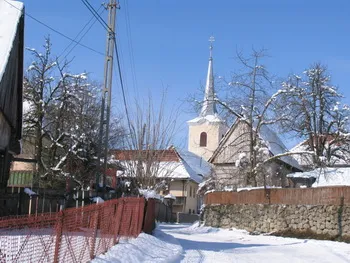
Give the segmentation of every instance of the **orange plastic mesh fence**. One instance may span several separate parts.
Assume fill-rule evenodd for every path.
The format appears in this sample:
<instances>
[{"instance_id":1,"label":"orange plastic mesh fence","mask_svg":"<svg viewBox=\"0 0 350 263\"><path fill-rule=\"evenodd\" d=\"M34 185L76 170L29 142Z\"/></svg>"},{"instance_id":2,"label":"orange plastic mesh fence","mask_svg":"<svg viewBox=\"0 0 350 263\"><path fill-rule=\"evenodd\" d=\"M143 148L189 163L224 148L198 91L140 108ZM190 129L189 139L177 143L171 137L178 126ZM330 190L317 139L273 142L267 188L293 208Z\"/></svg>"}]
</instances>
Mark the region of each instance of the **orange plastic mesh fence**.
<instances>
[{"instance_id":1,"label":"orange plastic mesh fence","mask_svg":"<svg viewBox=\"0 0 350 263\"><path fill-rule=\"evenodd\" d=\"M7 217L0 220L0 263L7 262L86 262L98 255L103 253L116 244L121 236L126 237L135 237L141 232L144 212L145 198L131 198L123 198L107 201L103 203L90 205L83 207L66 209L57 213L48 213L29 216Z\"/></svg>"}]
</instances>

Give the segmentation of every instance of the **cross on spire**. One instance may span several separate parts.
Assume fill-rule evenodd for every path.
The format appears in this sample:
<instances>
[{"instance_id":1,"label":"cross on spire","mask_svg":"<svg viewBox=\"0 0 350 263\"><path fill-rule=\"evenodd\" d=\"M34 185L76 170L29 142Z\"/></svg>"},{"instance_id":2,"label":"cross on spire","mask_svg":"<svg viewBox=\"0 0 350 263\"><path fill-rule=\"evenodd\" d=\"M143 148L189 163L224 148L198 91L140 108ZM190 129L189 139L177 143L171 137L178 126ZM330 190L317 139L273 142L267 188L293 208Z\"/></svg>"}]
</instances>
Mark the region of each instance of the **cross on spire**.
<instances>
[{"instance_id":1,"label":"cross on spire","mask_svg":"<svg viewBox=\"0 0 350 263\"><path fill-rule=\"evenodd\" d=\"M210 59L212 59L212 55L213 43L215 40L214 36L210 36L209 40L210 44Z\"/></svg>"},{"instance_id":2,"label":"cross on spire","mask_svg":"<svg viewBox=\"0 0 350 263\"><path fill-rule=\"evenodd\" d=\"M212 53L213 45L212 45L215 40L213 36L212 35L209 39L210 45L210 53L208 69L204 98L202 107L200 115L201 116L203 117L209 115L213 115L217 114L217 112L215 102L214 82L213 71L213 62Z\"/></svg>"}]
</instances>

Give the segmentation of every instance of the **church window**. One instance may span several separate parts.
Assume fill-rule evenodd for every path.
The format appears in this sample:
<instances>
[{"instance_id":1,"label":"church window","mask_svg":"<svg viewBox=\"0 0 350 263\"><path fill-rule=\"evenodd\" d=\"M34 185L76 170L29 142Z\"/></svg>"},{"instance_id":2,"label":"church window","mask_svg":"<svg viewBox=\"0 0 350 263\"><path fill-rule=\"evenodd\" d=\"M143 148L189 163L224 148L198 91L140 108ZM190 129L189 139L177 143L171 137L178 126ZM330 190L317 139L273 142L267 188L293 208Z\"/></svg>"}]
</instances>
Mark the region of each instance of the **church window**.
<instances>
[{"instance_id":1,"label":"church window","mask_svg":"<svg viewBox=\"0 0 350 263\"><path fill-rule=\"evenodd\" d=\"M206 147L207 145L207 133L203 132L200 134L200 147Z\"/></svg>"}]
</instances>

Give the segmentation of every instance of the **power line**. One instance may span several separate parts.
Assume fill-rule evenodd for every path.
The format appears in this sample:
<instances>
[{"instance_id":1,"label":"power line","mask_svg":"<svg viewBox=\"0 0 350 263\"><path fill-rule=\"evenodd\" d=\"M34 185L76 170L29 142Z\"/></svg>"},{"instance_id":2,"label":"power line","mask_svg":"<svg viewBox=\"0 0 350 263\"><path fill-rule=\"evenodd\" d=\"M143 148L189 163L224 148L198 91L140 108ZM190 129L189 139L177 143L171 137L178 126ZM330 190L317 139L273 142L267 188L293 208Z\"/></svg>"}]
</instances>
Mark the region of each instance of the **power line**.
<instances>
[{"instance_id":1,"label":"power line","mask_svg":"<svg viewBox=\"0 0 350 263\"><path fill-rule=\"evenodd\" d=\"M129 56L130 60L132 77L133 83L133 88L135 93L138 94L137 89L138 84L137 83L137 79L135 65L133 48L131 31L130 18L129 14L128 1L126 0L124 0L125 10L126 10L125 13L126 20L125 18L126 24L127 39L129 48Z\"/></svg>"},{"instance_id":2,"label":"power line","mask_svg":"<svg viewBox=\"0 0 350 263\"><path fill-rule=\"evenodd\" d=\"M116 54L119 78L122 91L123 102L125 111L127 118L128 125L130 132L131 133L132 133L131 124L129 113L126 100L125 91L122 73L121 68L120 59L118 49L116 42L116 34L102 18L88 1L89 0L81 0L83 3L88 9L96 18L99 22L106 30L111 32L113 35L115 40L114 43L114 47Z\"/></svg>"},{"instance_id":3,"label":"power line","mask_svg":"<svg viewBox=\"0 0 350 263\"><path fill-rule=\"evenodd\" d=\"M123 102L126 114L128 125L130 133L131 134L132 134L131 123L128 110L125 93L124 85L122 75L120 62L118 49L117 47L116 40L114 43L114 47L115 49L117 62L119 77L120 82L122 91Z\"/></svg>"},{"instance_id":4,"label":"power line","mask_svg":"<svg viewBox=\"0 0 350 263\"><path fill-rule=\"evenodd\" d=\"M90 47L78 42L75 40L66 35L59 31L55 29L43 22L34 17L28 13L26 12L24 12L24 14L32 19L38 23L46 27L52 31L69 40L87 49L96 53L104 56L104 54L103 53L96 50ZM6 0L4 0L5 2L13 7L18 10L22 12L24 10L22 10L18 8L17 7Z\"/></svg>"},{"instance_id":5,"label":"power line","mask_svg":"<svg viewBox=\"0 0 350 263\"><path fill-rule=\"evenodd\" d=\"M94 16L89 19L89 20L78 33L74 39L75 40L80 43L81 41L90 30L94 24L95 24L97 20L93 21L95 18ZM75 43L76 44L71 48L69 47L71 47L74 43L75 42L70 42L66 47L61 53L58 57L58 59L63 56L64 53L70 48L70 50L68 52L64 57L65 58L69 55L78 44L79 43ZM89 27L81 37L80 36L87 27L88 25ZM102 4L98 10L99 12L102 7L103 7ZM101 11L101 15L103 13L104 9ZM93 22L91 25L89 24L92 22ZM76 39L80 38L79 39L79 40Z\"/></svg>"},{"instance_id":6,"label":"power line","mask_svg":"<svg viewBox=\"0 0 350 263\"><path fill-rule=\"evenodd\" d=\"M88 1L89 0L81 0L83 3L94 16L97 20L107 31L110 30L114 33L110 28L109 26L104 20L98 13L94 8Z\"/></svg>"}]
</instances>

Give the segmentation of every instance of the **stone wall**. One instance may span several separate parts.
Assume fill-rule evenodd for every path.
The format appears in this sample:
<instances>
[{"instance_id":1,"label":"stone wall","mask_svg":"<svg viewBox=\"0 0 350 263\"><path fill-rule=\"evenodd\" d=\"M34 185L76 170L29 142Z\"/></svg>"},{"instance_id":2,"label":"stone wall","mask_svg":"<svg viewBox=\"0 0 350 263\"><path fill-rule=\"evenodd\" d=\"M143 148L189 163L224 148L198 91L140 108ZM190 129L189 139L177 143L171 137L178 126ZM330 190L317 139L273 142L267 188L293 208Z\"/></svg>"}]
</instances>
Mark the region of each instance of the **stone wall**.
<instances>
[{"instance_id":1,"label":"stone wall","mask_svg":"<svg viewBox=\"0 0 350 263\"><path fill-rule=\"evenodd\" d=\"M301 231L311 231L317 234L337 236L340 232L342 236L350 236L350 206L330 205L288 205L276 204L272 205L266 204L231 204L229 205L208 205L205 207L202 215L206 225L215 227L244 229L251 232L255 231L262 232L270 232L290 230Z\"/></svg>"}]
</instances>

